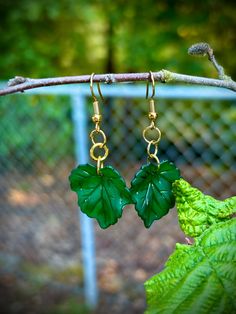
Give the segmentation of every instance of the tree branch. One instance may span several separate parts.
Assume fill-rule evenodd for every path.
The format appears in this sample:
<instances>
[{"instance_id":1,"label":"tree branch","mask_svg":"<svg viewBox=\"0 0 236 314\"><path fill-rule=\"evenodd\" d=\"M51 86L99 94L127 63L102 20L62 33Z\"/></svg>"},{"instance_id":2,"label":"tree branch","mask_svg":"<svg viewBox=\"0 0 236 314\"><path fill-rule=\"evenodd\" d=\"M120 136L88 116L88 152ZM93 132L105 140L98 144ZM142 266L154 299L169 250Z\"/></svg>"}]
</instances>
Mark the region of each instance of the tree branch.
<instances>
[{"instance_id":1,"label":"tree branch","mask_svg":"<svg viewBox=\"0 0 236 314\"><path fill-rule=\"evenodd\" d=\"M10 94L40 87L59 85L66 84L71 84L88 83L90 80L90 75L82 75L80 76L70 76L50 78L39 79L35 79L19 77L10 80L7 87L1 90L0 91L0 96ZM172 72L166 70L162 70L158 72L153 72L154 77L155 81L158 81L163 83L176 82L186 83L198 85L202 85L220 87L226 88L231 90L236 91L236 84L233 80L223 79L225 80L218 79L214 79L202 77L180 74ZM107 84L122 82L148 81L150 76L149 72L145 73L132 73L110 74L98 74L94 75L93 82L103 82Z\"/></svg>"},{"instance_id":2,"label":"tree branch","mask_svg":"<svg viewBox=\"0 0 236 314\"><path fill-rule=\"evenodd\" d=\"M189 55L196 55L203 56L208 55L208 59L212 62L218 73L219 79L214 79L202 77L180 74L164 70L157 72L153 72L155 81L158 81L163 83L176 82L186 83L198 85L221 87L236 91L236 83L229 77L225 75L223 67L218 64L213 53L213 50L208 43L199 43L192 45L188 50ZM0 96L10 94L40 87L68 84L89 83L91 75L83 75L79 76L71 76L50 78L38 79L25 78L17 75L15 78L9 80L8 86L0 91ZM102 82L108 84L121 82L125 82L148 81L150 78L150 72L145 73L132 73L110 74L98 74L94 75L93 80L95 82Z\"/></svg>"}]
</instances>

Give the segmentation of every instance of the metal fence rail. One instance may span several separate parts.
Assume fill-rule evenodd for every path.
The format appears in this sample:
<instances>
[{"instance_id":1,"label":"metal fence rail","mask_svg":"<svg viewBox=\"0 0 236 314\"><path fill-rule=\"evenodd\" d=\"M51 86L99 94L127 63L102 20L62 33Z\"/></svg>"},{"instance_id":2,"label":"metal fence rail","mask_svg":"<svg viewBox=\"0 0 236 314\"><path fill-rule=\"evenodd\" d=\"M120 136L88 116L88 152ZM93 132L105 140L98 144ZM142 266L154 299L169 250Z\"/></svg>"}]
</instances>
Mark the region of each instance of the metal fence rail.
<instances>
[{"instance_id":1,"label":"metal fence rail","mask_svg":"<svg viewBox=\"0 0 236 314\"><path fill-rule=\"evenodd\" d=\"M163 263L177 240L181 241L185 238L177 228L175 211L146 231L132 208L126 210L118 224L105 231L99 229L95 222L95 228L97 252L95 257L94 230L94 223L83 214L79 214L80 229L77 224L76 197L69 189L67 176L76 163L85 163L89 161L88 151L89 147L88 134L92 127L90 120L92 105L88 86L80 85L37 89L30 91L25 95L12 95L0 99L0 112L1 116L0 131L0 240L1 244L0 265L2 282L7 272L21 278L25 276L24 282L35 288L35 281L41 287L53 283L67 288L70 293L77 292L78 282L84 290L87 302L94 307L98 303L97 284L101 290L101 300L107 292L111 298L116 295L116 304L119 297L131 313L144 308L144 297L139 301L143 291L137 291L132 287L139 286L153 273L162 267ZM181 170L182 175L193 184L215 197L222 198L235 194L235 180L236 176L235 161L236 152L235 141L236 96L233 92L217 88L176 86L157 86L156 101L159 116L157 123L163 134L159 150L159 158L172 160ZM107 163L114 165L124 176L128 185L135 172L146 159L145 143L142 139L142 130L148 124L147 116L148 106L145 100L145 86L124 84L119 86L102 86L104 97L108 99L108 104L101 104L101 110L104 116L103 127L107 135L110 152ZM99 270L96 275L96 264Z\"/></svg>"}]
</instances>

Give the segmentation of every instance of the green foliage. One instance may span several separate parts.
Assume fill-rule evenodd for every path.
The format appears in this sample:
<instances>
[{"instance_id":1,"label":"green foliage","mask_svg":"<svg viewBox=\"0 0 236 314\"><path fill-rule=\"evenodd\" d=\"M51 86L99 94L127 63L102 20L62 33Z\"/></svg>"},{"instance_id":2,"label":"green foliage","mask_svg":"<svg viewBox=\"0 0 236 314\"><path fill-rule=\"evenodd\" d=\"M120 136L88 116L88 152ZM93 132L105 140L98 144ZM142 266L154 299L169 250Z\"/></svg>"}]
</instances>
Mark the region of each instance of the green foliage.
<instances>
[{"instance_id":1,"label":"green foliage","mask_svg":"<svg viewBox=\"0 0 236 314\"><path fill-rule=\"evenodd\" d=\"M179 170L171 163L167 161L163 161L159 167L151 163L143 166L141 168L136 174L134 178L131 183L131 189L130 189L136 209L139 215L144 222L146 228L149 228L153 222L155 220L159 219L168 213L169 209L173 207L175 202L174 196L172 192L172 183L180 177Z\"/></svg>"},{"instance_id":2,"label":"green foliage","mask_svg":"<svg viewBox=\"0 0 236 314\"><path fill-rule=\"evenodd\" d=\"M73 155L72 134L72 124L70 120L70 106L67 98L63 97L47 96L33 96L15 95L0 99L0 114L1 118L0 131L1 136L0 147L0 160L5 168L9 168L16 163L17 167L22 166L22 168L29 169L35 161L40 161L49 166L54 166L60 159Z\"/></svg>"},{"instance_id":3,"label":"green foliage","mask_svg":"<svg viewBox=\"0 0 236 314\"><path fill-rule=\"evenodd\" d=\"M189 183L182 179L175 181L173 185L173 192L176 198L176 204L178 212L179 223L181 228L185 234L192 237L196 237L202 234L206 230L213 224L223 221L229 218L229 216L236 212L236 196L227 199L223 201L217 200L210 196L204 194L196 188L191 187Z\"/></svg>"},{"instance_id":4,"label":"green foliage","mask_svg":"<svg viewBox=\"0 0 236 314\"><path fill-rule=\"evenodd\" d=\"M223 2L219 0L191 1L184 1L180 2L159 0L123 1L101 1L69 0L54 1L43 0L39 1L21 0L16 2L0 0L1 11L0 38L1 60L0 58L1 78L8 78L18 74L35 77L39 76L72 75L85 73L109 71L113 72L132 71L141 71L149 69L158 70L164 68L174 71L185 72L197 75L216 75L216 71L210 64L207 58L200 60L187 54L187 48L194 43L200 41L209 42L213 47L219 60L224 60L224 65L228 73L234 77L236 70L236 60L232 57L235 52L235 7L233 2Z\"/></svg>"},{"instance_id":5,"label":"green foliage","mask_svg":"<svg viewBox=\"0 0 236 314\"><path fill-rule=\"evenodd\" d=\"M99 175L95 166L88 164L84 165L81 165L72 171L69 178L71 187L71 189L77 193L78 197L78 204L83 212L92 218L96 218L101 228L106 228L113 224L115 224L122 214L122 209L126 204L130 204L132 202L129 190L126 187L125 182L118 172L110 166L107 166L99 170Z\"/></svg>"},{"instance_id":6,"label":"green foliage","mask_svg":"<svg viewBox=\"0 0 236 314\"><path fill-rule=\"evenodd\" d=\"M164 270L150 279L145 284L148 307L146 314L168 314L172 313L179 314L214 314L223 313L227 314L236 312L236 246L236 219L235 219L213 225L199 237L193 246L177 244L176 249L167 262Z\"/></svg>"}]
</instances>

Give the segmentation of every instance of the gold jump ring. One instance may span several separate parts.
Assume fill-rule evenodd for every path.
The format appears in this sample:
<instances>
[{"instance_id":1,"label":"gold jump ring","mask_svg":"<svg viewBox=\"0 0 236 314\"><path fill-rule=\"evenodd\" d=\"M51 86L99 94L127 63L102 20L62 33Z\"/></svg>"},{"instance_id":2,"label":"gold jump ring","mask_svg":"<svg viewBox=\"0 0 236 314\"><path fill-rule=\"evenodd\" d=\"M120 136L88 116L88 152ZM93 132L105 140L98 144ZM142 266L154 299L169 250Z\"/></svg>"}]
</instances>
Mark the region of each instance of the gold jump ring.
<instances>
[{"instance_id":1,"label":"gold jump ring","mask_svg":"<svg viewBox=\"0 0 236 314\"><path fill-rule=\"evenodd\" d=\"M107 158L109 151L109 150L106 145L105 145L102 143L96 143L91 147L90 151L90 155L92 159L96 161L100 160L100 162L105 160ZM94 154L95 147L96 148L104 149L104 155L102 156L99 155L97 158Z\"/></svg>"},{"instance_id":2,"label":"gold jump ring","mask_svg":"<svg viewBox=\"0 0 236 314\"><path fill-rule=\"evenodd\" d=\"M96 129L94 130L90 133L90 138L92 142L94 145L96 144L94 136L100 134L101 134L102 138L103 138L103 142L98 142L101 143L104 145L105 145L107 141L105 133L100 129L96 130L98 129Z\"/></svg>"},{"instance_id":3,"label":"gold jump ring","mask_svg":"<svg viewBox=\"0 0 236 314\"><path fill-rule=\"evenodd\" d=\"M144 140L148 143L153 142L151 143L156 144L160 141L161 137L161 132L155 125L151 125L147 127L143 130L143 136ZM147 132L150 130L155 130L157 133L157 138L155 139L148 139L147 136Z\"/></svg>"}]
</instances>

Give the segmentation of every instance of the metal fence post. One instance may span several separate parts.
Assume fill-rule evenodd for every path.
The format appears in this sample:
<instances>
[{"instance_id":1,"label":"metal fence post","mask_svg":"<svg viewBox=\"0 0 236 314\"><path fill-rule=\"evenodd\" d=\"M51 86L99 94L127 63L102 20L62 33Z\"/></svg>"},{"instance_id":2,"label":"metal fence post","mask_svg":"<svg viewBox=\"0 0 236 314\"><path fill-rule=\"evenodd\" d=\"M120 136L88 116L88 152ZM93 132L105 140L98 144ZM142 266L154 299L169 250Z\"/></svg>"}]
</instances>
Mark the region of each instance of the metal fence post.
<instances>
[{"instance_id":1,"label":"metal fence post","mask_svg":"<svg viewBox=\"0 0 236 314\"><path fill-rule=\"evenodd\" d=\"M97 304L98 300L98 296L96 274L96 264L95 241L93 221L84 214L79 210L80 220L81 235L82 255L83 259L84 279L85 296L86 302L91 308L95 308ZM74 127L75 149L76 160L78 164L83 164L88 162L88 146L87 133L88 135L87 124L86 97L80 94L76 94L71 97L72 111L72 116Z\"/></svg>"}]
</instances>

